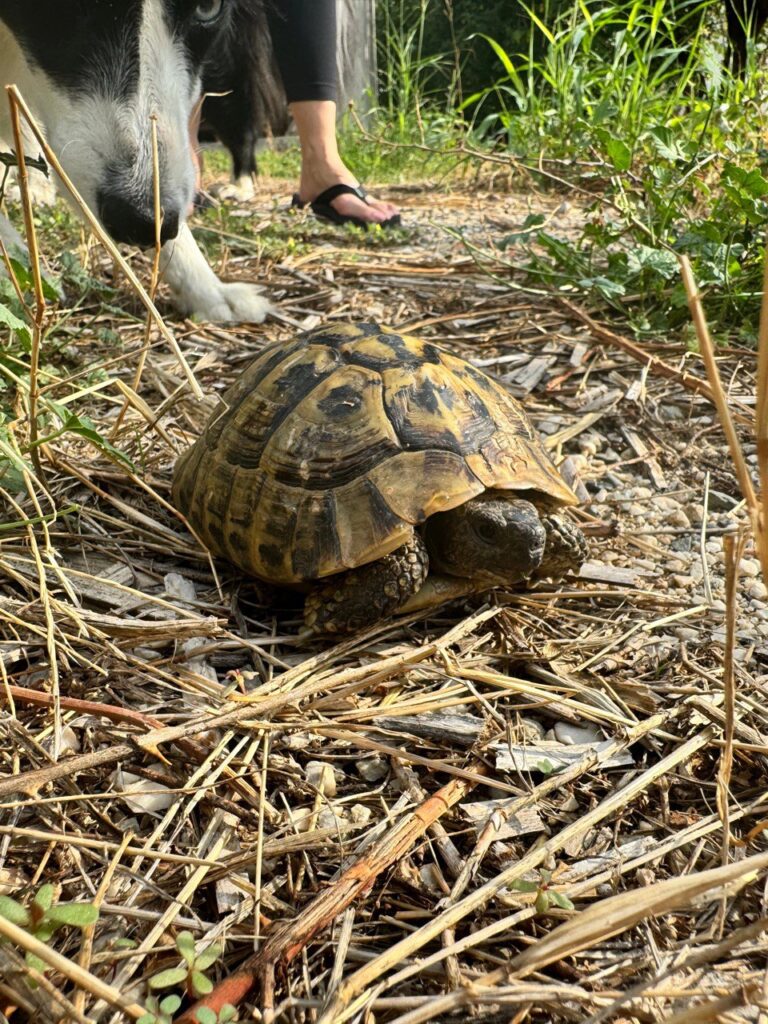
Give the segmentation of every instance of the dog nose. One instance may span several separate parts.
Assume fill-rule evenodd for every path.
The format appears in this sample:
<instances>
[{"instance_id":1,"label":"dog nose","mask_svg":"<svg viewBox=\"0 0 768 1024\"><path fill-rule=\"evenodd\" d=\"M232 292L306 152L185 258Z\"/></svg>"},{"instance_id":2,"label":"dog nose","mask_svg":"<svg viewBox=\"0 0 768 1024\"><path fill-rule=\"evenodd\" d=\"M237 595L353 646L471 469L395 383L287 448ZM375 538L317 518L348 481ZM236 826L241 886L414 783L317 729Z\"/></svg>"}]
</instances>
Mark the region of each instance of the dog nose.
<instances>
[{"instance_id":1,"label":"dog nose","mask_svg":"<svg viewBox=\"0 0 768 1024\"><path fill-rule=\"evenodd\" d=\"M101 192L98 197L98 207L99 217L105 228L115 241L136 245L147 249L155 244L156 233L154 211L151 207L147 207L111 193ZM161 243L176 237L179 230L180 214L177 208L164 209L160 232Z\"/></svg>"}]
</instances>

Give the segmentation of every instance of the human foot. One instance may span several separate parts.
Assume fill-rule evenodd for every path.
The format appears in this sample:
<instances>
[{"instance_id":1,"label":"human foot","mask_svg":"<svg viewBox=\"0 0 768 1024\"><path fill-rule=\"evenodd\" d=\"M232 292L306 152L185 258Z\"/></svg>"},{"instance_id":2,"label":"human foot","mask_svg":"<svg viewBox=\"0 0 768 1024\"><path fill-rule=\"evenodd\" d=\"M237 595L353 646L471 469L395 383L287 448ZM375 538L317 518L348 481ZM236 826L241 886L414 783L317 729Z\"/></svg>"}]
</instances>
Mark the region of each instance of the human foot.
<instances>
[{"instance_id":1,"label":"human foot","mask_svg":"<svg viewBox=\"0 0 768 1024\"><path fill-rule=\"evenodd\" d=\"M293 195L292 207L304 208L308 204L317 217L338 224L352 223L365 229L377 224L382 227L393 227L401 225L401 217L394 206L374 200L369 200L363 187L338 184L325 190L309 203L302 201L298 193ZM395 211L387 217L389 209Z\"/></svg>"},{"instance_id":2,"label":"human foot","mask_svg":"<svg viewBox=\"0 0 768 1024\"><path fill-rule=\"evenodd\" d=\"M366 194L345 166L315 168L305 161L303 165L299 190L294 197L293 205L300 206L310 205L316 215L337 223L351 222L363 226L378 224L389 227L400 225L400 214L398 208L390 203L374 199Z\"/></svg>"}]
</instances>

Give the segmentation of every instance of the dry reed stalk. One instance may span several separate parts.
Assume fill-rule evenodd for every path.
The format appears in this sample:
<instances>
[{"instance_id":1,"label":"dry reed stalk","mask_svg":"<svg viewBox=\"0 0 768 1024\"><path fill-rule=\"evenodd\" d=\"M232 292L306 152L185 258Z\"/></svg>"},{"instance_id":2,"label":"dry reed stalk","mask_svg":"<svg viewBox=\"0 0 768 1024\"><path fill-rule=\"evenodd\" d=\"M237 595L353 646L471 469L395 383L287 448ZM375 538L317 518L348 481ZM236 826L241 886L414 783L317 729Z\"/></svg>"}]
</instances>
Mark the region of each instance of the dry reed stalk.
<instances>
[{"instance_id":1,"label":"dry reed stalk","mask_svg":"<svg viewBox=\"0 0 768 1024\"><path fill-rule=\"evenodd\" d=\"M122 840L112 857L91 903L100 910L111 883L114 874L131 842L133 835L129 832L124 835ZM90 971L95 933L95 923L83 929L80 955L78 959L79 966L86 971ZM74 996L73 1002L77 1011L82 1014L85 1010L86 991L79 987Z\"/></svg>"},{"instance_id":2,"label":"dry reed stalk","mask_svg":"<svg viewBox=\"0 0 768 1024\"><path fill-rule=\"evenodd\" d=\"M122 990L131 978L141 966L144 959L154 948L181 912L191 904L192 898L203 883L210 870L207 865L202 864L194 869L177 894L173 896L153 927L134 951L134 955L122 970L117 973L114 979L115 988ZM206 850L205 859L216 861L230 840L235 822L231 815L226 815L219 811L215 811L200 841L200 848ZM103 1007L97 1005L92 1011L93 1016L98 1017Z\"/></svg>"},{"instance_id":3,"label":"dry reed stalk","mask_svg":"<svg viewBox=\"0 0 768 1024\"><path fill-rule=\"evenodd\" d=\"M453 927L468 916L480 910L503 889L553 855L576 836L582 835L590 828L629 803L639 793L711 741L715 731L710 726L690 739L631 782L618 793L613 793L579 819L565 827L540 846L532 850L477 889L446 909L366 964L342 983L336 998L325 1007L317 1024L341 1024L367 1003L369 995L365 990L381 976L436 938L447 928ZM658 715L627 731L621 743L634 742L662 724ZM607 748L594 758L596 763L606 756ZM566 772L555 777L561 783Z\"/></svg>"},{"instance_id":4,"label":"dry reed stalk","mask_svg":"<svg viewBox=\"0 0 768 1024\"><path fill-rule=\"evenodd\" d=\"M755 419L754 424L760 488L760 506L757 525L758 548L764 581L768 582L768 248L767 246L763 272L763 290L758 337L758 356Z\"/></svg>"},{"instance_id":5,"label":"dry reed stalk","mask_svg":"<svg viewBox=\"0 0 768 1024\"><path fill-rule=\"evenodd\" d=\"M734 468L741 492L749 511L756 542L760 544L759 507L750 475L732 418L728 401L721 380L712 342L698 289L687 256L683 255L679 259L682 277L686 292L689 307L699 343L699 350L706 369L714 404L723 430L725 434ZM764 556L768 560L768 551Z\"/></svg>"},{"instance_id":6,"label":"dry reed stalk","mask_svg":"<svg viewBox=\"0 0 768 1024\"><path fill-rule=\"evenodd\" d=\"M199 399L203 399L203 393L175 338L164 322L149 296L118 248L89 208L65 171L57 157L47 142L43 133L20 93L14 85L7 85L6 90L12 102L20 111L41 148L46 160L53 168L70 194L73 202L81 212L91 229L108 251L131 284L140 300L154 320L160 333L173 352L186 378L193 395Z\"/></svg>"},{"instance_id":7,"label":"dry reed stalk","mask_svg":"<svg viewBox=\"0 0 768 1024\"><path fill-rule=\"evenodd\" d=\"M159 155L157 133L157 115L153 113L150 117L153 178L153 196L155 240L149 291L149 298L154 303L159 280L160 263L162 242L161 238L162 220ZM148 352L150 347L153 322L152 315L148 312L145 328L144 341L137 363L131 388L135 394L139 391ZM116 418L110 437L114 441L118 434L129 404L128 395Z\"/></svg>"},{"instance_id":8,"label":"dry reed stalk","mask_svg":"<svg viewBox=\"0 0 768 1024\"><path fill-rule=\"evenodd\" d=\"M9 91L8 98L16 155L26 237L34 286L35 306L32 318L32 332L29 377L29 428L31 456L37 475L45 487L46 479L37 445L38 433L38 413L40 348L46 311L46 304L39 261L40 257L33 215L25 153L18 108L12 95Z\"/></svg>"},{"instance_id":9,"label":"dry reed stalk","mask_svg":"<svg viewBox=\"0 0 768 1024\"><path fill-rule=\"evenodd\" d=\"M134 1019L138 1019L146 1013L145 1008L138 1004L127 1001L118 989L105 983L98 977L57 952L22 928L0 915L0 936L21 949L38 957L49 966L60 973L71 983Z\"/></svg>"},{"instance_id":10,"label":"dry reed stalk","mask_svg":"<svg viewBox=\"0 0 768 1024\"><path fill-rule=\"evenodd\" d=\"M453 779L421 804L416 810L405 816L329 887L320 893L295 919L277 927L264 942L260 950L247 960L239 970L219 983L211 994L198 1002L178 1019L176 1024L192 1024L197 1021L197 1010L205 1006L217 1012L226 1004L239 1005L261 979L262 985L262 1012L265 1022L273 1018L273 979L275 967L280 963L287 965L300 953L317 933L329 925L360 896L372 886L380 874L407 853L433 822L463 798L474 787L474 782ZM483 766L478 764L473 776L482 781Z\"/></svg>"},{"instance_id":11,"label":"dry reed stalk","mask_svg":"<svg viewBox=\"0 0 768 1024\"><path fill-rule=\"evenodd\" d=\"M726 637L723 670L724 712L725 719L724 730L725 745L721 751L718 771L716 796L718 809L723 825L722 848L722 863L727 863L730 850L731 838L730 823L728 814L731 776L733 763L733 747L735 735L736 709L736 696L734 666L734 657L736 641L737 607L737 589L740 559L743 551L744 537L742 531L735 537L727 533L723 538L726 581Z\"/></svg>"}]
</instances>

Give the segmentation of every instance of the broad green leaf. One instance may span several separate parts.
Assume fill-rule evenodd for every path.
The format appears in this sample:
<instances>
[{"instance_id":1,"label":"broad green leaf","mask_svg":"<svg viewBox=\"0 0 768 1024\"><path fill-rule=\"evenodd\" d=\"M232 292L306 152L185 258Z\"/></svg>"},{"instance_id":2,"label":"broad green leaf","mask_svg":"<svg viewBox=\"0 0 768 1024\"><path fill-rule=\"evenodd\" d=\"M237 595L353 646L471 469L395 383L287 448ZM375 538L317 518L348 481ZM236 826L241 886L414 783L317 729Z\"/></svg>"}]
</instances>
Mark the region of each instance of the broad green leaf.
<instances>
[{"instance_id":1,"label":"broad green leaf","mask_svg":"<svg viewBox=\"0 0 768 1024\"><path fill-rule=\"evenodd\" d=\"M30 352L32 342L30 330L27 324L8 309L6 305L0 304L0 325L8 327L15 332L24 347L25 351Z\"/></svg>"},{"instance_id":2,"label":"broad green leaf","mask_svg":"<svg viewBox=\"0 0 768 1024\"><path fill-rule=\"evenodd\" d=\"M510 59L508 54L504 47L499 45L496 40L484 35L481 32L476 34L487 43L490 48L494 51L501 61L504 69L510 78L514 79L517 75L515 67Z\"/></svg>"},{"instance_id":3,"label":"broad green leaf","mask_svg":"<svg viewBox=\"0 0 768 1024\"><path fill-rule=\"evenodd\" d=\"M534 906L535 906L536 913L541 914L546 913L550 905L550 896L548 891L542 890L537 895Z\"/></svg>"},{"instance_id":4,"label":"broad green leaf","mask_svg":"<svg viewBox=\"0 0 768 1024\"><path fill-rule=\"evenodd\" d=\"M56 888L53 884L47 883L40 887L33 900L34 905L42 911L46 911L51 908L55 894Z\"/></svg>"},{"instance_id":5,"label":"broad green leaf","mask_svg":"<svg viewBox=\"0 0 768 1024\"><path fill-rule=\"evenodd\" d=\"M31 918L27 909L20 903L8 896L0 896L0 916L20 927L27 928L31 923Z\"/></svg>"},{"instance_id":6,"label":"broad green leaf","mask_svg":"<svg viewBox=\"0 0 768 1024\"><path fill-rule=\"evenodd\" d=\"M182 1002L181 997L175 994L171 994L162 999L159 1005L163 1013L174 1014L179 1008Z\"/></svg>"},{"instance_id":7,"label":"broad green leaf","mask_svg":"<svg viewBox=\"0 0 768 1024\"><path fill-rule=\"evenodd\" d=\"M28 966L34 970L38 971L40 973L44 973L48 967L43 960L31 952L27 952L25 956L25 960Z\"/></svg>"},{"instance_id":8,"label":"broad green leaf","mask_svg":"<svg viewBox=\"0 0 768 1024\"><path fill-rule=\"evenodd\" d=\"M181 931L176 938L176 949L190 967L195 961L195 941L191 931Z\"/></svg>"},{"instance_id":9,"label":"broad green leaf","mask_svg":"<svg viewBox=\"0 0 768 1024\"><path fill-rule=\"evenodd\" d=\"M229 1024L236 1019L238 1012L237 1008L231 1004L224 1004L219 1012L219 1024Z\"/></svg>"},{"instance_id":10,"label":"broad green leaf","mask_svg":"<svg viewBox=\"0 0 768 1024\"><path fill-rule=\"evenodd\" d=\"M552 889L549 893L550 898L553 903L562 909L569 910L574 910L575 908L573 902L565 894Z\"/></svg>"},{"instance_id":11,"label":"broad green leaf","mask_svg":"<svg viewBox=\"0 0 768 1024\"><path fill-rule=\"evenodd\" d=\"M93 924L99 919L99 909L90 903L66 903L51 908L47 915L50 920L60 924L70 925L83 928Z\"/></svg>"},{"instance_id":12,"label":"broad green leaf","mask_svg":"<svg viewBox=\"0 0 768 1024\"><path fill-rule=\"evenodd\" d=\"M531 19L544 35L550 44L555 45L556 41L554 35L534 12L534 11L521 1L521 5L526 11Z\"/></svg>"},{"instance_id":13,"label":"broad green leaf","mask_svg":"<svg viewBox=\"0 0 768 1024\"><path fill-rule=\"evenodd\" d=\"M101 435L91 420L86 416L79 416L60 403L49 400L49 405L62 422L62 427L59 433L68 432L74 433L90 441L96 447L117 461L127 466L132 471L136 470L130 459L111 444L108 439ZM47 438L38 439L38 445L46 442Z\"/></svg>"},{"instance_id":14,"label":"broad green leaf","mask_svg":"<svg viewBox=\"0 0 768 1024\"><path fill-rule=\"evenodd\" d=\"M213 982L209 979L204 974L199 971L193 971L190 977L190 984L195 996L199 997L209 994L213 989Z\"/></svg>"},{"instance_id":15,"label":"broad green leaf","mask_svg":"<svg viewBox=\"0 0 768 1024\"><path fill-rule=\"evenodd\" d=\"M621 140L617 138L609 138L605 144L607 153L615 169L621 172L628 170L631 165L632 159L632 155L628 146Z\"/></svg>"},{"instance_id":16,"label":"broad green leaf","mask_svg":"<svg viewBox=\"0 0 768 1024\"><path fill-rule=\"evenodd\" d=\"M216 1014L210 1007L201 1007L196 1010L196 1015L198 1024L219 1024L221 1017Z\"/></svg>"},{"instance_id":17,"label":"broad green leaf","mask_svg":"<svg viewBox=\"0 0 768 1024\"><path fill-rule=\"evenodd\" d=\"M194 961L195 968L200 971L205 971L222 956L223 950L222 946L214 943L199 955L198 955Z\"/></svg>"},{"instance_id":18,"label":"broad green leaf","mask_svg":"<svg viewBox=\"0 0 768 1024\"><path fill-rule=\"evenodd\" d=\"M511 883L510 888L523 893L530 893L538 891L540 883L536 882L519 879Z\"/></svg>"},{"instance_id":19,"label":"broad green leaf","mask_svg":"<svg viewBox=\"0 0 768 1024\"><path fill-rule=\"evenodd\" d=\"M175 985L182 984L186 981L188 972L186 968L181 967L163 970L149 979L149 987L153 989L157 989L169 987Z\"/></svg>"}]
</instances>

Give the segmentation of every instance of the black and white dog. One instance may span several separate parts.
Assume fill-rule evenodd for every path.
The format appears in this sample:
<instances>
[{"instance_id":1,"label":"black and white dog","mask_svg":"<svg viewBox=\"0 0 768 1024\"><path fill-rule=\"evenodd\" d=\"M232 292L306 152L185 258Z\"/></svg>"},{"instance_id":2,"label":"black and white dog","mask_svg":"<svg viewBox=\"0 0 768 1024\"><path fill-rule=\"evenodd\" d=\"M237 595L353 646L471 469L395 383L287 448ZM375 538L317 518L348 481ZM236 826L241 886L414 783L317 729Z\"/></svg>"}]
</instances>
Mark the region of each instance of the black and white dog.
<instances>
[{"instance_id":1,"label":"black and white dog","mask_svg":"<svg viewBox=\"0 0 768 1024\"><path fill-rule=\"evenodd\" d=\"M200 97L206 56L232 28L232 20L247 0L0 0L0 85L15 83L45 130L49 142L79 192L116 241L148 247L155 243L153 167L150 118L156 116L162 210L162 273L180 310L211 321L261 322L270 305L254 284L221 282L206 262L185 221L195 193L195 176L189 141L189 118ZM0 95L0 138L11 138L6 99Z\"/></svg>"}]
</instances>

